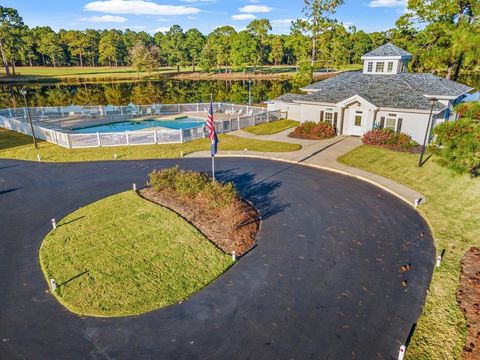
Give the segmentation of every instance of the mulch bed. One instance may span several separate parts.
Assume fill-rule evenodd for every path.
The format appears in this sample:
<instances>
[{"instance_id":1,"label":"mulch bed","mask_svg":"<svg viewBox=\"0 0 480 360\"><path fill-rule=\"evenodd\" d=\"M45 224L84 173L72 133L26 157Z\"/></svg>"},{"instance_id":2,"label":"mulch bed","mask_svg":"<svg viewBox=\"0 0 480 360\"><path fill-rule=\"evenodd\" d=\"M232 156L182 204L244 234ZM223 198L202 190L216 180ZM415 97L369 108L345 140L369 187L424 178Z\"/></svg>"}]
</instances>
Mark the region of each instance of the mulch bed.
<instances>
[{"instance_id":1,"label":"mulch bed","mask_svg":"<svg viewBox=\"0 0 480 360\"><path fill-rule=\"evenodd\" d=\"M247 202L239 198L235 199L232 205L219 209L208 209L201 201L193 199L183 200L175 191L169 190L165 190L157 191L150 186L139 191L140 195L146 199L156 203L172 210L181 216L198 229L208 239L219 248L226 253L231 254L234 250L237 256L241 256L253 247L259 227L260 221L258 213L254 207Z\"/></svg>"},{"instance_id":2,"label":"mulch bed","mask_svg":"<svg viewBox=\"0 0 480 360\"><path fill-rule=\"evenodd\" d=\"M480 360L480 248L476 247L471 247L464 255L461 262L461 268L460 283L457 295L457 300L462 311L467 321L468 330L466 344L463 350L462 360Z\"/></svg>"}]
</instances>

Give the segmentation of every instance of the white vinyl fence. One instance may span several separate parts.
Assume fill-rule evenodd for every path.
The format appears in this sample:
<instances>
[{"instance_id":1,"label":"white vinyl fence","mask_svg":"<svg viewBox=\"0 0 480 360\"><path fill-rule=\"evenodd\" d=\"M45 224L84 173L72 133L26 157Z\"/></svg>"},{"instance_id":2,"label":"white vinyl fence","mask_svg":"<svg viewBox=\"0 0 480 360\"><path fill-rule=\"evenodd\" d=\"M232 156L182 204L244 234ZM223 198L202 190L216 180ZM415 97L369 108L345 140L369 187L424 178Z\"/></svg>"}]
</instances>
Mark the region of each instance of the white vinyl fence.
<instances>
[{"instance_id":1,"label":"white vinyl fence","mask_svg":"<svg viewBox=\"0 0 480 360\"><path fill-rule=\"evenodd\" d=\"M35 136L40 139L68 148L78 148L158 144L179 143L190 141L206 137L206 132L203 126L180 130L168 129L159 129L120 132L84 134L67 132L62 128L62 124L73 119L78 124L82 119L91 121L93 119L103 120L107 123L118 121L126 121L139 117L185 113L206 113L210 103L196 103L194 104L166 104L115 106L80 106L29 108L32 119ZM269 111L265 108L222 103L214 103L214 112L226 114L229 119L215 120L215 126L217 133L226 133L247 127L277 120L281 118L280 110ZM7 109L0 109L0 127L16 131L31 136L31 129L28 120L28 110L24 108L11 108Z\"/></svg>"}]
</instances>

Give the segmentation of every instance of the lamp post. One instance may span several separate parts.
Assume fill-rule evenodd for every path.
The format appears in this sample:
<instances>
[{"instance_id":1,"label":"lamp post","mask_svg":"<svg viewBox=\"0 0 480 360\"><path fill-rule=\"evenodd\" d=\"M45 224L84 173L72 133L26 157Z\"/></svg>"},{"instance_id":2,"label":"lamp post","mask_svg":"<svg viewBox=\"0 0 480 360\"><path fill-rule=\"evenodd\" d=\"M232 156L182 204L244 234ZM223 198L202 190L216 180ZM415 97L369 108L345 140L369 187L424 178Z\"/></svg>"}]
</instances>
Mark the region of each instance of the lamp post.
<instances>
[{"instance_id":1,"label":"lamp post","mask_svg":"<svg viewBox=\"0 0 480 360\"><path fill-rule=\"evenodd\" d=\"M424 156L427 139L429 133L431 121L432 120L433 110L435 104L437 100L436 98L431 98L431 106L429 118L426 129L423 143L419 160L418 167L421 167L423 163L423 156Z\"/></svg>"},{"instance_id":2,"label":"lamp post","mask_svg":"<svg viewBox=\"0 0 480 360\"><path fill-rule=\"evenodd\" d=\"M27 92L25 88L24 88L20 90L20 92L23 96L25 108L26 108L30 125L32 136L33 142L36 149L38 149L37 141L35 136L34 129L31 116L30 110L28 106L26 95L27 95Z\"/></svg>"},{"instance_id":3,"label":"lamp post","mask_svg":"<svg viewBox=\"0 0 480 360\"><path fill-rule=\"evenodd\" d=\"M252 81L250 78L248 81L248 105L251 106L251 85Z\"/></svg>"}]
</instances>

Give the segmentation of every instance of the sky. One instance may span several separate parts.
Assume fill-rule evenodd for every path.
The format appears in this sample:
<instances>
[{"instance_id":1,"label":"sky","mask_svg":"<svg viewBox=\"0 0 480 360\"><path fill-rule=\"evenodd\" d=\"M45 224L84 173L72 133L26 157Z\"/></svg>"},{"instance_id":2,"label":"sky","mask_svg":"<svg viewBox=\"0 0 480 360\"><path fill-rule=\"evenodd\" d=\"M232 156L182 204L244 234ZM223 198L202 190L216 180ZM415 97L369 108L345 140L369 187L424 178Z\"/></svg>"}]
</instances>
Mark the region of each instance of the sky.
<instances>
[{"instance_id":1,"label":"sky","mask_svg":"<svg viewBox=\"0 0 480 360\"><path fill-rule=\"evenodd\" d=\"M145 31L153 34L158 31L167 31L171 25L178 24L185 30L195 27L205 34L222 25L231 25L238 31L243 30L251 20L265 18L270 19L273 34L288 34L291 21L302 17L303 0L92 0L1 0L1 6L17 8L25 23L30 27L47 25L56 31L60 29L70 29L83 30L87 28L100 29L114 28L123 30L128 28L135 31ZM345 0L344 5L339 7L333 17L347 26L355 25L357 29L369 32L386 30L393 27L397 18L405 12L407 0Z\"/></svg>"}]
</instances>

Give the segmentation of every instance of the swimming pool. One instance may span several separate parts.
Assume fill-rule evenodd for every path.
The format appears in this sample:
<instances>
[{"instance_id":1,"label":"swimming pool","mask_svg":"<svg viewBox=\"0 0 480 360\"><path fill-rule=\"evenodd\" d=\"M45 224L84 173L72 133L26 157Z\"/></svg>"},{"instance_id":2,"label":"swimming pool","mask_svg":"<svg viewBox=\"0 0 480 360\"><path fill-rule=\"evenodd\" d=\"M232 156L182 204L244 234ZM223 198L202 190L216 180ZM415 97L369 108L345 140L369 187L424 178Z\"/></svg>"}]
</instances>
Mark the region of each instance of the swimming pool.
<instances>
[{"instance_id":1,"label":"swimming pool","mask_svg":"<svg viewBox=\"0 0 480 360\"><path fill-rule=\"evenodd\" d=\"M196 118L191 118L187 117L171 120L155 120L151 119L140 121L126 121L104 124L74 129L71 132L82 134L103 133L120 132L142 130L154 127L161 127L178 130L185 129L189 129L205 125L206 121Z\"/></svg>"}]
</instances>

